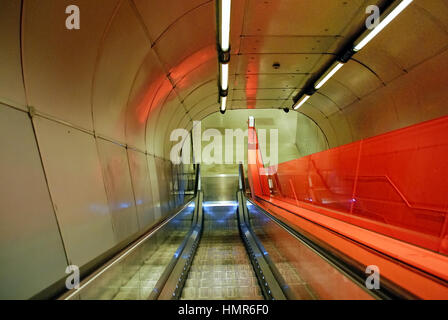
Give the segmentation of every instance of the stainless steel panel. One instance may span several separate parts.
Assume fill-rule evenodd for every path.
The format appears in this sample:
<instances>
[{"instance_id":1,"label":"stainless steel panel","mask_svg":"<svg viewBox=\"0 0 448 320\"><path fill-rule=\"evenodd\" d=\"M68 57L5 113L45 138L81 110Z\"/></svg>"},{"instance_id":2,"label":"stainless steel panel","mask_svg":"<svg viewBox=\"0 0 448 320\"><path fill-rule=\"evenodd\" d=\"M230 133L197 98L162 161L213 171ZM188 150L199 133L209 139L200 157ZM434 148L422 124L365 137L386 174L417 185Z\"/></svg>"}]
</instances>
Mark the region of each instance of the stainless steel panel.
<instances>
[{"instance_id":1,"label":"stainless steel panel","mask_svg":"<svg viewBox=\"0 0 448 320\"><path fill-rule=\"evenodd\" d=\"M160 220L162 216L161 207L161 203L159 189L159 184L157 170L154 157L150 155L147 156L147 157L149 173L150 178L152 195L153 201L153 206L155 222Z\"/></svg>"},{"instance_id":2,"label":"stainless steel panel","mask_svg":"<svg viewBox=\"0 0 448 320\"><path fill-rule=\"evenodd\" d=\"M141 150L147 150L145 133L147 118L149 114L152 103L157 94L160 85L166 77L153 50L150 50L140 68L136 77L130 93L126 117L126 140L127 144L138 148Z\"/></svg>"},{"instance_id":3,"label":"stainless steel panel","mask_svg":"<svg viewBox=\"0 0 448 320\"><path fill-rule=\"evenodd\" d=\"M448 35L447 30L442 21L447 18L436 19L439 14L436 7L441 5L444 0L430 0L428 1L415 1L396 19L368 45L366 52L371 56L375 56L375 51L380 48L400 66L405 70L409 70L424 61L446 50L446 45L448 42ZM429 5L428 9L432 11L424 11L425 5ZM370 65L375 69L377 64Z\"/></svg>"},{"instance_id":4,"label":"stainless steel panel","mask_svg":"<svg viewBox=\"0 0 448 320\"><path fill-rule=\"evenodd\" d=\"M170 78L175 76L179 79L172 79L175 81L176 91L179 95L180 99L183 100L191 93L195 90L198 85L205 83L216 77L217 62L216 49L217 48L209 46L194 54L194 55L174 69L173 72L177 72L176 76L171 73ZM236 64L232 63L229 67L229 74L230 76L235 73L236 68Z\"/></svg>"},{"instance_id":5,"label":"stainless steel panel","mask_svg":"<svg viewBox=\"0 0 448 320\"><path fill-rule=\"evenodd\" d=\"M250 54L246 55L242 55L235 59L238 63L238 74L255 74L259 73L266 74L304 74L312 72L317 63L321 60L322 56L319 54ZM276 61L280 66L277 70L272 66Z\"/></svg>"},{"instance_id":6,"label":"stainless steel panel","mask_svg":"<svg viewBox=\"0 0 448 320\"><path fill-rule=\"evenodd\" d=\"M136 15L129 1L123 1L107 32L103 40L101 52L96 70L93 95L93 111L95 127L96 132L122 142L126 141L125 133L127 105L130 93L137 73L139 69L150 49L150 44L143 27Z\"/></svg>"},{"instance_id":7,"label":"stainless steel panel","mask_svg":"<svg viewBox=\"0 0 448 320\"><path fill-rule=\"evenodd\" d=\"M333 128L335 132L337 132L338 143L341 145L347 144L357 140L353 135L353 128L347 119L343 112L337 112L328 117L328 125ZM393 115L393 111L389 114Z\"/></svg>"},{"instance_id":8,"label":"stainless steel panel","mask_svg":"<svg viewBox=\"0 0 448 320\"><path fill-rule=\"evenodd\" d=\"M260 99L256 100L236 100L230 101L230 102L232 109L281 109L285 100L286 99L281 99L263 100Z\"/></svg>"},{"instance_id":9,"label":"stainless steel panel","mask_svg":"<svg viewBox=\"0 0 448 320\"><path fill-rule=\"evenodd\" d=\"M293 0L273 1L267 1L249 0L247 5L246 12L244 32L242 32L246 35L339 35L352 20L365 3L365 0L341 1L324 0L302 1Z\"/></svg>"},{"instance_id":10,"label":"stainless steel panel","mask_svg":"<svg viewBox=\"0 0 448 320\"><path fill-rule=\"evenodd\" d=\"M155 164L158 182L160 201L161 214L163 218L168 215L173 207L172 204L172 193L171 195L172 185L171 176L169 172L167 161L160 158L155 158Z\"/></svg>"},{"instance_id":11,"label":"stainless steel panel","mask_svg":"<svg viewBox=\"0 0 448 320\"><path fill-rule=\"evenodd\" d=\"M158 115L156 120L151 130L153 132L154 146L155 147L154 151L156 156L163 157L164 155L164 149L166 141L164 141L164 135L168 130L169 123L172 118L174 113L185 113L185 110L179 99L177 97L174 90L173 90L164 105L162 110Z\"/></svg>"},{"instance_id":12,"label":"stainless steel panel","mask_svg":"<svg viewBox=\"0 0 448 320\"><path fill-rule=\"evenodd\" d=\"M250 74L246 75L244 74L240 74L235 77L235 83L234 88L239 89L255 89L259 88L264 89L274 89L295 88L301 86L307 78L307 76L302 74Z\"/></svg>"},{"instance_id":13,"label":"stainless steel panel","mask_svg":"<svg viewBox=\"0 0 448 320\"><path fill-rule=\"evenodd\" d=\"M191 10L210 1L206 0L192 0L188 1L168 0L164 1L154 0L133 0L140 13L142 16L151 38L154 41L162 35L170 26L173 23Z\"/></svg>"},{"instance_id":14,"label":"stainless steel panel","mask_svg":"<svg viewBox=\"0 0 448 320\"><path fill-rule=\"evenodd\" d=\"M197 85L195 89L189 93L189 95L185 97L184 103L188 109L190 109L194 106L210 96L214 95L215 96L215 100L217 101L218 93L216 78L214 78Z\"/></svg>"},{"instance_id":15,"label":"stainless steel panel","mask_svg":"<svg viewBox=\"0 0 448 320\"><path fill-rule=\"evenodd\" d=\"M170 70L181 65L185 61L190 61L196 52L208 46L216 48L215 44L216 38L216 34L214 26L215 22L215 4L212 0L196 8L171 25L155 43L154 48L158 54L165 70ZM152 11L152 14L160 16L160 12ZM211 51L216 56L216 50ZM196 59L201 59L201 56L196 56Z\"/></svg>"},{"instance_id":16,"label":"stainless steel panel","mask_svg":"<svg viewBox=\"0 0 448 320\"><path fill-rule=\"evenodd\" d=\"M171 120L168 120L168 124L166 128L165 129L163 143L163 147L164 151L163 153L165 158L169 159L170 157L171 150L173 145L178 144L182 138L178 138L178 140L173 141L169 140L171 139L171 134L173 130L180 129L185 129L185 127L180 127L179 124L180 122L183 118L186 115L189 120L189 116L186 113L182 112L173 112L175 113L171 115ZM160 140L163 137L159 137Z\"/></svg>"},{"instance_id":17,"label":"stainless steel panel","mask_svg":"<svg viewBox=\"0 0 448 320\"><path fill-rule=\"evenodd\" d=\"M336 73L336 75L328 81L337 81L344 84L347 87L358 97L363 97L367 95L375 90L379 88L383 85L382 83L375 74L369 71L365 70L365 67L358 63L353 61L349 61L340 72Z\"/></svg>"},{"instance_id":18,"label":"stainless steel panel","mask_svg":"<svg viewBox=\"0 0 448 320\"><path fill-rule=\"evenodd\" d=\"M236 89L233 93L233 100L258 99L268 99L272 100L277 99L278 101L286 99L290 97L293 90L291 89L250 89L246 90L240 89Z\"/></svg>"},{"instance_id":19,"label":"stainless steel panel","mask_svg":"<svg viewBox=\"0 0 448 320\"><path fill-rule=\"evenodd\" d=\"M26 110L26 101L23 83L21 62L20 55L20 27L21 23L20 19L21 1L13 0L2 0L0 3L0 42L2 45L2 50L0 50L0 70L3 70L0 74L0 101L20 108Z\"/></svg>"},{"instance_id":20,"label":"stainless steel panel","mask_svg":"<svg viewBox=\"0 0 448 320\"><path fill-rule=\"evenodd\" d=\"M340 107L335 104L332 100L325 95L319 92L312 96L312 100L311 98L308 103L314 106L320 111L327 116L329 116L340 111Z\"/></svg>"},{"instance_id":21,"label":"stainless steel panel","mask_svg":"<svg viewBox=\"0 0 448 320\"><path fill-rule=\"evenodd\" d=\"M304 53L314 53L312 54L327 52L337 38L336 36L311 36L313 35L305 36L278 35L272 36L249 36L243 35L241 41L241 53L245 54L258 53L280 54L291 53L295 53L299 52Z\"/></svg>"},{"instance_id":22,"label":"stainless steel panel","mask_svg":"<svg viewBox=\"0 0 448 320\"><path fill-rule=\"evenodd\" d=\"M64 251L47 186L30 119L25 113L0 105L0 201L1 205L0 214L0 299L26 299L31 297L52 284L64 276L67 264Z\"/></svg>"},{"instance_id":23,"label":"stainless steel panel","mask_svg":"<svg viewBox=\"0 0 448 320\"><path fill-rule=\"evenodd\" d=\"M141 230L145 230L155 223L155 214L153 197L146 155L142 153L128 149L128 155L133 188L136 202L136 207Z\"/></svg>"},{"instance_id":24,"label":"stainless steel panel","mask_svg":"<svg viewBox=\"0 0 448 320\"><path fill-rule=\"evenodd\" d=\"M172 85L168 78L164 78L161 82L153 101L152 100L151 106L146 123L146 138L147 152L153 154L158 155L155 145L156 138L160 138L161 133L156 131L157 126L160 113L163 112L166 103L178 103L179 101L172 90L173 90ZM178 112L182 112L181 108Z\"/></svg>"},{"instance_id":25,"label":"stainless steel panel","mask_svg":"<svg viewBox=\"0 0 448 320\"><path fill-rule=\"evenodd\" d=\"M52 116L77 125L89 130L93 130L91 104L91 93L96 61L101 45L101 39L107 24L119 0L79 0L75 1L67 0L42 0L38 1L24 0L23 21L23 56L27 95L29 99L29 104L41 111ZM66 7L73 4L79 5L80 11L80 30L68 30L65 25L65 19L69 16L65 14Z\"/></svg>"},{"instance_id":26,"label":"stainless steel panel","mask_svg":"<svg viewBox=\"0 0 448 320\"><path fill-rule=\"evenodd\" d=\"M114 246L116 242L112 226L111 214L109 209L95 140L93 136L80 131L40 117L33 118L35 124L38 140L49 185L68 255L71 263L80 266L84 265Z\"/></svg>"},{"instance_id":27,"label":"stainless steel panel","mask_svg":"<svg viewBox=\"0 0 448 320\"><path fill-rule=\"evenodd\" d=\"M297 147L300 157L303 157L308 155L326 150L329 148L326 138L324 134L320 128L311 119L304 115L298 112L297 117L296 142Z\"/></svg>"},{"instance_id":28,"label":"stainless steel panel","mask_svg":"<svg viewBox=\"0 0 448 320\"><path fill-rule=\"evenodd\" d=\"M124 147L102 139L97 139L98 150L103 173L107 196L108 196L109 207L112 215L112 222L117 243L135 234L139 231L139 223L137 215L133 190L130 176L128 159L126 150Z\"/></svg>"},{"instance_id":29,"label":"stainless steel panel","mask_svg":"<svg viewBox=\"0 0 448 320\"><path fill-rule=\"evenodd\" d=\"M210 90L211 94L203 97L200 101L192 105L188 106L186 104L186 107L189 113L193 113L197 112L197 111L212 105L218 105L218 92L215 90Z\"/></svg>"},{"instance_id":30,"label":"stainless steel panel","mask_svg":"<svg viewBox=\"0 0 448 320\"><path fill-rule=\"evenodd\" d=\"M366 51L360 51L357 55L357 59L366 65L367 65L377 74L380 79L386 83L388 83L401 76L405 74L405 70L393 59L383 50L375 48L371 48L370 52Z\"/></svg>"},{"instance_id":31,"label":"stainless steel panel","mask_svg":"<svg viewBox=\"0 0 448 320\"><path fill-rule=\"evenodd\" d=\"M353 103L359 99L352 91L339 82L335 81L329 81L325 86L320 89L320 93L332 98L332 99L338 106L338 107L342 109Z\"/></svg>"},{"instance_id":32,"label":"stainless steel panel","mask_svg":"<svg viewBox=\"0 0 448 320\"><path fill-rule=\"evenodd\" d=\"M204 201L236 201L236 192L238 189L238 165L201 165L201 185L204 192Z\"/></svg>"}]
</instances>

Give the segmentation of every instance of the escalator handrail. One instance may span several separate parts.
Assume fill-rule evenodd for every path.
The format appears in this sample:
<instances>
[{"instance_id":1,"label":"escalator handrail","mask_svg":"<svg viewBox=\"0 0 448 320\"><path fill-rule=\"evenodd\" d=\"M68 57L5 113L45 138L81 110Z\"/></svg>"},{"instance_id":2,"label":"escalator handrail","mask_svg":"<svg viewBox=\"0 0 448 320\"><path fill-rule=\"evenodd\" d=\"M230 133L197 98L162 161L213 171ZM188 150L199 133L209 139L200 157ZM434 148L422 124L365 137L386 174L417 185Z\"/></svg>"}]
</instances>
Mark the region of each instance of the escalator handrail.
<instances>
[{"instance_id":1,"label":"escalator handrail","mask_svg":"<svg viewBox=\"0 0 448 320\"><path fill-rule=\"evenodd\" d=\"M170 280L173 276L173 273L179 263L180 258L184 255L186 250L191 250L190 245L191 238L194 237L194 232L199 230L200 233L202 230L202 202L201 183L200 166L201 165L197 164L195 173L196 177L195 184L195 207L192 224L191 228L178 248L175 254L155 285L148 298L148 300L155 300L159 299L162 292L167 291L166 287L168 287Z\"/></svg>"},{"instance_id":2,"label":"escalator handrail","mask_svg":"<svg viewBox=\"0 0 448 320\"><path fill-rule=\"evenodd\" d=\"M243 241L246 247L248 255L253 266L254 270L259 282L259 284L265 298L275 300L287 300L290 296L286 286L285 288L282 283L279 282L272 267L274 266L266 259L265 250L260 245L259 240L253 232L247 223L244 212L244 196L242 190L237 191L238 207L238 218L240 234Z\"/></svg>"},{"instance_id":3,"label":"escalator handrail","mask_svg":"<svg viewBox=\"0 0 448 320\"><path fill-rule=\"evenodd\" d=\"M131 243L129 246L118 253L111 259L106 263L90 275L83 280L81 282L78 289L72 289L62 295L58 300L69 300L75 296L79 294L105 272L123 259L154 235L171 221L175 218L181 213L197 199L195 197L185 204L174 214L160 223L138 239Z\"/></svg>"},{"instance_id":4,"label":"escalator handrail","mask_svg":"<svg viewBox=\"0 0 448 320\"><path fill-rule=\"evenodd\" d=\"M174 263L162 287L156 295L153 290L153 292L150 297L154 299L160 299L164 300L171 299L176 299L180 298L191 264L196 252L203 230L203 212L202 207L203 195L200 189L198 190L197 197L197 204L195 210L196 219L195 219L196 223L192 226L191 230L185 240L185 245L180 252L180 253L176 258Z\"/></svg>"},{"instance_id":5,"label":"escalator handrail","mask_svg":"<svg viewBox=\"0 0 448 320\"><path fill-rule=\"evenodd\" d=\"M246 220L245 224L247 228L251 234L257 247L258 247L271 271L276 281L282 290L284 294L287 299L293 299L294 296L290 288L278 269L277 268L271 258L268 252L265 248L260 240L253 230L249 219L248 210L246 206L246 198L243 191L241 193L241 200L242 204L241 205L244 211L242 218Z\"/></svg>"},{"instance_id":6,"label":"escalator handrail","mask_svg":"<svg viewBox=\"0 0 448 320\"><path fill-rule=\"evenodd\" d=\"M79 294L100 276L114 265L119 262L146 241L157 233L162 228L165 226L195 201L195 213L193 216L192 227L189 233L191 233L196 223L197 202L198 198L197 194L200 189L200 165L197 164L195 170L196 181L195 182L195 196L186 203L175 213L168 218L164 220L140 237L118 253L106 263L84 279L81 282L78 289L72 289L66 292L59 297L58 300L69 300ZM182 250L182 245L186 245L182 242L178 250ZM187 236L184 241L189 237Z\"/></svg>"}]
</instances>

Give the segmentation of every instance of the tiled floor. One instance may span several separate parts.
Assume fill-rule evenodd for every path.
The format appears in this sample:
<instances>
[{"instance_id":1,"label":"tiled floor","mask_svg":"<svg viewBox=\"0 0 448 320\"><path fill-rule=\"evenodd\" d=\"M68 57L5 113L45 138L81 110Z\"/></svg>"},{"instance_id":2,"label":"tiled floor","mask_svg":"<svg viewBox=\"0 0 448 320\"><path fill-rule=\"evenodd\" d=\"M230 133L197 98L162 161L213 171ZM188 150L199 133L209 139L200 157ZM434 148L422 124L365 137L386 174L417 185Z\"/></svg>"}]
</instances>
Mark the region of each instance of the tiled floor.
<instances>
[{"instance_id":1,"label":"tiled floor","mask_svg":"<svg viewBox=\"0 0 448 320\"><path fill-rule=\"evenodd\" d=\"M258 285L257 279L243 243L239 235L236 217L231 216L226 219L222 219L222 215L219 214L211 219L207 219L210 215L206 215L206 219L204 225L204 232L197 251L194 258L182 295L182 299L196 300L219 299L232 300L254 300L263 299L261 291ZM212 210L219 210L218 207Z\"/></svg>"}]
</instances>

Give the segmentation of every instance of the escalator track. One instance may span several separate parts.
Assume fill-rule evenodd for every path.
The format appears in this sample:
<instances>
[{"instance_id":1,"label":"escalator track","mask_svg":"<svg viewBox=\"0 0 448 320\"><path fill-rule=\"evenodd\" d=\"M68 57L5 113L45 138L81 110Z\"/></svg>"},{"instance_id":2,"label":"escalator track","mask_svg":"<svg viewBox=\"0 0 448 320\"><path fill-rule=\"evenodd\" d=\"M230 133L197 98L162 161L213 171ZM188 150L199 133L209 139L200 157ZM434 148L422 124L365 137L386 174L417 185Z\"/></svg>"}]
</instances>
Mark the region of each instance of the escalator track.
<instances>
[{"instance_id":1,"label":"escalator track","mask_svg":"<svg viewBox=\"0 0 448 320\"><path fill-rule=\"evenodd\" d=\"M181 299L196 300L212 299L217 300L221 299L230 300L234 299L257 300L264 299L248 255L239 234L235 205L217 202L208 204L204 209L204 231L182 292Z\"/></svg>"}]
</instances>

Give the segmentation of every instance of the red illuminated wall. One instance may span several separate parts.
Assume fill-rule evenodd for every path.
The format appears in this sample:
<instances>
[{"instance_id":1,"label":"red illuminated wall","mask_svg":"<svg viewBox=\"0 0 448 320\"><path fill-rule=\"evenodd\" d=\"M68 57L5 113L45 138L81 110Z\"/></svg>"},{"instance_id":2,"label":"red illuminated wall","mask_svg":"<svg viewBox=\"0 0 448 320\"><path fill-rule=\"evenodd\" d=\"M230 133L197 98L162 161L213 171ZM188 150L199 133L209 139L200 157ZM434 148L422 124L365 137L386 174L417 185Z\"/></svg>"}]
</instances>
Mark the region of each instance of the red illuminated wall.
<instances>
[{"instance_id":1,"label":"red illuminated wall","mask_svg":"<svg viewBox=\"0 0 448 320\"><path fill-rule=\"evenodd\" d=\"M257 179L251 178L260 184L253 191L254 195L280 199L294 205L316 211L322 214L428 249L444 254L448 254L448 127L448 116L436 120L427 122L291 161L279 165L276 173L269 176L274 186L271 191L266 187L268 176L261 174ZM260 172L261 157L257 152L258 161L249 166L249 176ZM255 134L253 143L257 144Z\"/></svg>"}]
</instances>

